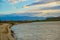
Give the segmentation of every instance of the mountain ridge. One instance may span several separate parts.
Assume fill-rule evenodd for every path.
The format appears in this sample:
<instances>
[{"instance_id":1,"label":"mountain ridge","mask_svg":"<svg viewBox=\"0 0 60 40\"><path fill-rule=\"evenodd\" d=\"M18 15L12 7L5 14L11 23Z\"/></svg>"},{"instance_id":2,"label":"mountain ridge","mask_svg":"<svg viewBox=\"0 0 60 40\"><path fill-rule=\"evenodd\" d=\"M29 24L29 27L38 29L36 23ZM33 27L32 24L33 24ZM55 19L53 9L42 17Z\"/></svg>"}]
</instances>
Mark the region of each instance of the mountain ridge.
<instances>
[{"instance_id":1,"label":"mountain ridge","mask_svg":"<svg viewBox=\"0 0 60 40\"><path fill-rule=\"evenodd\" d=\"M27 20L46 20L46 18L44 17L36 17L26 16L22 16L18 14L10 14L8 15L4 15L2 16L1 14L0 19L2 21L16 21Z\"/></svg>"}]
</instances>

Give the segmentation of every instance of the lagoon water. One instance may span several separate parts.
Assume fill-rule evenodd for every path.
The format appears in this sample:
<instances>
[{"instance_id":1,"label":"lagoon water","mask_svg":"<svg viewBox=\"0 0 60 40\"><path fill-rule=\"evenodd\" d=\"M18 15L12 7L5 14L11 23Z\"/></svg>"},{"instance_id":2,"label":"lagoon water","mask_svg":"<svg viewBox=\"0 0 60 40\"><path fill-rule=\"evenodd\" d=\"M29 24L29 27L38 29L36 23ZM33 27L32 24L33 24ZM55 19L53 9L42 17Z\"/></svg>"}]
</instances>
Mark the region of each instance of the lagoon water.
<instances>
[{"instance_id":1,"label":"lagoon water","mask_svg":"<svg viewBox=\"0 0 60 40\"><path fill-rule=\"evenodd\" d=\"M14 35L16 40L60 40L60 21L55 21L57 22L53 21L55 22L39 22L27 23L15 25L12 27L11 28L14 32L15 34Z\"/></svg>"}]
</instances>

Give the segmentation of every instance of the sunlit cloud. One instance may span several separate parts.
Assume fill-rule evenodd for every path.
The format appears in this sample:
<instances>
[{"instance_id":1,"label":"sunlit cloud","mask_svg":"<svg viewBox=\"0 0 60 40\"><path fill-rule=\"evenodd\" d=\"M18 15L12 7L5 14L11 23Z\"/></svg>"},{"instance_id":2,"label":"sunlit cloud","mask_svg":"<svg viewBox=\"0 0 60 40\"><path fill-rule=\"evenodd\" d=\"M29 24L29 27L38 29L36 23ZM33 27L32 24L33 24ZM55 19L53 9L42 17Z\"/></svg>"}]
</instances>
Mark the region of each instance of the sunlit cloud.
<instances>
[{"instance_id":1,"label":"sunlit cloud","mask_svg":"<svg viewBox=\"0 0 60 40\"><path fill-rule=\"evenodd\" d=\"M32 10L28 12L40 12L40 14L33 14L36 16L41 16L45 15L49 13L49 14L53 14L60 13L60 10Z\"/></svg>"},{"instance_id":2,"label":"sunlit cloud","mask_svg":"<svg viewBox=\"0 0 60 40\"><path fill-rule=\"evenodd\" d=\"M24 6L24 8L33 8L31 9L35 8L33 9L37 8L36 9L48 7L60 6L60 1L56 2L52 2L45 4L41 4L29 6Z\"/></svg>"},{"instance_id":3,"label":"sunlit cloud","mask_svg":"<svg viewBox=\"0 0 60 40\"><path fill-rule=\"evenodd\" d=\"M56 16L55 14L60 13L60 10L57 9L57 10L50 10L49 8L56 7L56 6L60 6L60 1L56 1L56 2L50 2L50 3L46 3L46 4L37 4L37 5L25 6L24 8L27 8L28 9L28 8L31 8L32 10L30 10L28 12L40 12L40 14L34 14L34 16L38 16L38 17L46 15L45 17L47 16L51 16L52 15L52 16ZM44 10L44 8L48 8L49 10ZM52 15L53 13L54 15ZM40 10L43 9L43 10ZM49 14L49 15L46 14ZM51 15L50 14L51 14Z\"/></svg>"},{"instance_id":4,"label":"sunlit cloud","mask_svg":"<svg viewBox=\"0 0 60 40\"><path fill-rule=\"evenodd\" d=\"M31 10L19 10L19 12L60 12L60 10L45 10L35 9L37 10L33 9Z\"/></svg>"},{"instance_id":5,"label":"sunlit cloud","mask_svg":"<svg viewBox=\"0 0 60 40\"><path fill-rule=\"evenodd\" d=\"M55 17L59 15L60 11L60 10L31 10L27 11L18 11L17 14L25 14L23 15L27 14L27 16L31 15L30 16L42 17L54 16Z\"/></svg>"}]
</instances>

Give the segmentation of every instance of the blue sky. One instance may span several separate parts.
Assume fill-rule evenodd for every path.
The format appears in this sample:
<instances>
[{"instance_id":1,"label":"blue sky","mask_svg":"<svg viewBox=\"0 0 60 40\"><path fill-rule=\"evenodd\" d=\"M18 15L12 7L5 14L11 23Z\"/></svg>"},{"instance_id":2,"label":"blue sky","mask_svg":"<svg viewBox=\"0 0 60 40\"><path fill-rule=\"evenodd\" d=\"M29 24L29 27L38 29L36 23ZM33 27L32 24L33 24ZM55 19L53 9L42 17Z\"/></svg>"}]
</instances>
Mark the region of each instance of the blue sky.
<instances>
[{"instance_id":1,"label":"blue sky","mask_svg":"<svg viewBox=\"0 0 60 40\"><path fill-rule=\"evenodd\" d=\"M12 4L10 1L6 0L0 0L0 6L1 4L0 9L0 13L1 11L0 15L1 13L5 14L3 13L13 12L11 13L17 12L17 11L22 9L23 6L28 5L34 2L35 1L29 0L22 1L15 3L12 2ZM18 1L19 0L17 0L17 1Z\"/></svg>"},{"instance_id":2,"label":"blue sky","mask_svg":"<svg viewBox=\"0 0 60 40\"><path fill-rule=\"evenodd\" d=\"M60 13L60 0L0 0L0 14L4 15L4 14L13 14L13 13L16 13L16 14L25 14L26 13L27 14L27 13L31 13L31 15L33 15L33 16L45 16L46 17L46 16L52 16L53 15L53 16L59 16L60 15L59 13ZM37 14L34 14L36 12ZM49 15L46 14L49 14ZM38 14L38 13L40 13ZM34 14L34 15L33 14Z\"/></svg>"}]
</instances>

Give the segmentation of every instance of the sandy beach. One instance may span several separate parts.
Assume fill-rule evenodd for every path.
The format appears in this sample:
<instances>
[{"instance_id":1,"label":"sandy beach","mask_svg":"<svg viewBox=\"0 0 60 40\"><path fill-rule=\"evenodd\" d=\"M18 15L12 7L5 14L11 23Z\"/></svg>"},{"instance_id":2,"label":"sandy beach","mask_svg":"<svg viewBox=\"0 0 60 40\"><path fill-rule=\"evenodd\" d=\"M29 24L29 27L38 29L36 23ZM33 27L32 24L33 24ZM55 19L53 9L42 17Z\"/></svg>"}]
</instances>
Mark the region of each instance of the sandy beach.
<instances>
[{"instance_id":1,"label":"sandy beach","mask_svg":"<svg viewBox=\"0 0 60 40\"><path fill-rule=\"evenodd\" d=\"M0 23L0 40L14 40L13 36L12 35L11 28L10 30L11 24L6 23L2 23L1 25Z\"/></svg>"}]
</instances>

